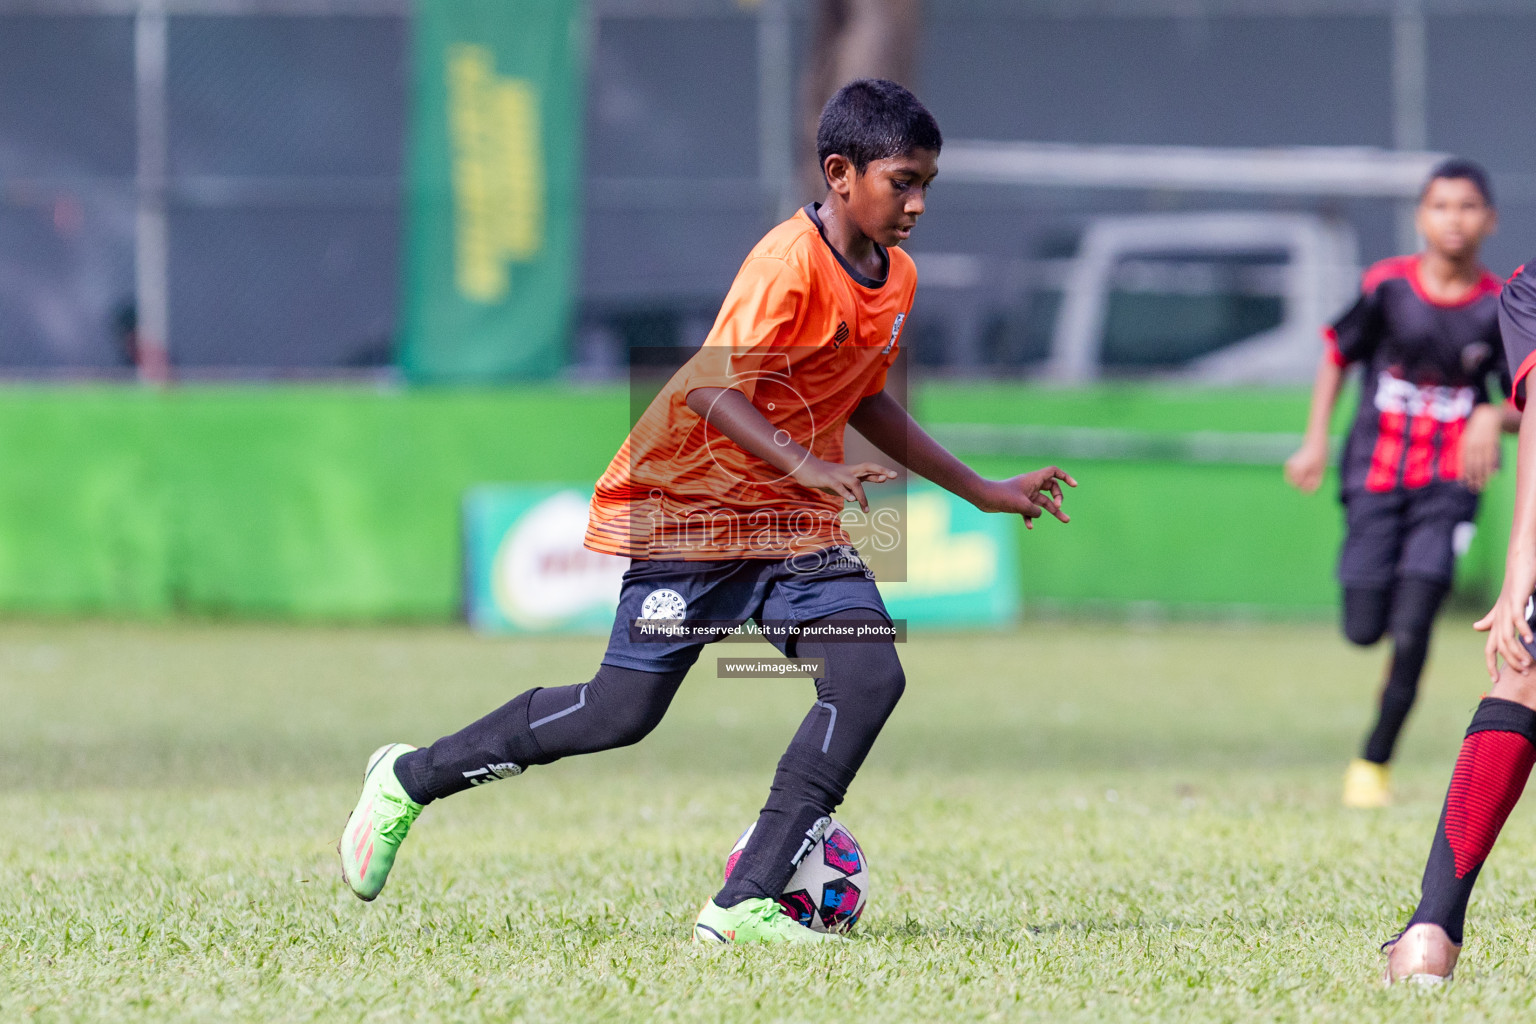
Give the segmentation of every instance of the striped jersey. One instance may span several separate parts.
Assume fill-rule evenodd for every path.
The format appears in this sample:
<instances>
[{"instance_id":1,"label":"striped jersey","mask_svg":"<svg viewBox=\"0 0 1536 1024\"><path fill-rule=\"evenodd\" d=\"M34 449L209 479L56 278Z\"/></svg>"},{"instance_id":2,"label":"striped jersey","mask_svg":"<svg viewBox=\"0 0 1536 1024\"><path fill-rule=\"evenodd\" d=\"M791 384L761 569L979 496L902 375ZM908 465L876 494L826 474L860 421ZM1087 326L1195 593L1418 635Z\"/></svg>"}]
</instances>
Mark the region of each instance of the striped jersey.
<instances>
[{"instance_id":1,"label":"striped jersey","mask_svg":"<svg viewBox=\"0 0 1536 1024\"><path fill-rule=\"evenodd\" d=\"M915 292L916 274L911 258L901 250L878 248L886 273L877 280L862 275L830 246L813 203L770 231L751 252L739 270L706 341L651 402L596 485L585 542L591 550L640 559L714 560L781 557L850 542L840 522L844 502L836 496L807 488L732 442L687 406L688 395L699 388L726 388L742 393L783 437L793 440L824 461L843 462L843 430L859 403L883 390Z\"/></svg>"},{"instance_id":2,"label":"striped jersey","mask_svg":"<svg viewBox=\"0 0 1536 1024\"><path fill-rule=\"evenodd\" d=\"M1499 327L1499 278L1486 270L1477 284L1454 302L1439 302L1426 293L1419 278L1419 255L1382 260L1364 272L1359 299L1324 333L1336 365L1362 365L1361 400L1342 455L1341 474L1344 493L1362 490L1376 493L1424 487L1434 480L1454 481L1460 477L1460 440L1475 405L1490 402L1489 377L1498 376L1507 390L1508 377Z\"/></svg>"}]
</instances>

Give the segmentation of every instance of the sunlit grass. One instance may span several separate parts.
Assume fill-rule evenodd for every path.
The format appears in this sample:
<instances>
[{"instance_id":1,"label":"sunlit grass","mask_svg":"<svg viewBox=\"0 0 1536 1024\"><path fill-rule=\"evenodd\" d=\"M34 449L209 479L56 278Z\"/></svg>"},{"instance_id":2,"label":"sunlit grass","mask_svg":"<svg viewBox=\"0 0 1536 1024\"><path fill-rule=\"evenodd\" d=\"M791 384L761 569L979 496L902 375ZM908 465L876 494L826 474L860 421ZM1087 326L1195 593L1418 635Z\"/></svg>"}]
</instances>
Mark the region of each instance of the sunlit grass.
<instances>
[{"instance_id":1,"label":"sunlit grass","mask_svg":"<svg viewBox=\"0 0 1536 1024\"><path fill-rule=\"evenodd\" d=\"M1474 898L1464 968L1447 992L1382 991L1376 947L1409 911L1457 741L1484 683L1475 636L1448 618L1401 756L1399 806L1370 815L1337 808L1338 777L1364 729L1383 655L1350 651L1325 625L1142 628L1048 623L1005 635L916 637L903 649L909 692L841 811L871 858L875 890L857 939L835 949L696 949L686 941L696 908L716 888L725 852L762 800L773 763L810 698L807 682L715 680L710 651L657 732L638 747L543 768L431 807L412 834L385 895L364 906L339 885L333 848L367 753L385 739L428 741L529 686L586 679L601 649L598 641L483 641L457 631L16 624L0 627L0 1020L1182 1020L1516 1019L1528 1016L1536 989L1534 816L1517 810Z\"/></svg>"}]
</instances>

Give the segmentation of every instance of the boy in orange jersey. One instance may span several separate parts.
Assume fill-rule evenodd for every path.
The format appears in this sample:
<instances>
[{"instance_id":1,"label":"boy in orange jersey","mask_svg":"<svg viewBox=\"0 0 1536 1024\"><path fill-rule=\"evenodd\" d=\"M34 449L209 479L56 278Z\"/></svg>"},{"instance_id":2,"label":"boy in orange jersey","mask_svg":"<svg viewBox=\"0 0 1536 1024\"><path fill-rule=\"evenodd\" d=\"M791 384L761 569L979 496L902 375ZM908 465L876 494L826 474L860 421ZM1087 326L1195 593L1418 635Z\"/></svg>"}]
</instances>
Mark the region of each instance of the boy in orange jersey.
<instances>
[{"instance_id":1,"label":"boy in orange jersey","mask_svg":"<svg viewBox=\"0 0 1536 1024\"><path fill-rule=\"evenodd\" d=\"M378 895L411 822L431 800L568 756L633 744L655 728L703 645L750 619L787 655L822 661L815 702L780 761L765 807L723 890L703 907L693 935L701 942L815 942L830 938L785 915L775 900L840 801L905 687L889 620L872 575L849 542L840 517L847 502L869 511L865 487L897 476L882 463L844 463L843 430L849 423L890 458L985 510L1020 514L1028 527L1044 511L1065 522L1060 483L1076 483L1056 466L1000 481L984 480L925 434L883 388L917 284L912 260L898 248L923 212L943 139L933 118L909 91L886 80L860 80L841 88L822 111L817 146L829 192L768 233L745 260L706 342L648 407L596 487L586 542L591 549L631 558L609 644L595 678L580 684L529 690L473 724L422 749L390 743L369 759L362 795L340 842L344 879L365 901ZM837 642L870 626L882 627L875 641Z\"/></svg>"}]
</instances>

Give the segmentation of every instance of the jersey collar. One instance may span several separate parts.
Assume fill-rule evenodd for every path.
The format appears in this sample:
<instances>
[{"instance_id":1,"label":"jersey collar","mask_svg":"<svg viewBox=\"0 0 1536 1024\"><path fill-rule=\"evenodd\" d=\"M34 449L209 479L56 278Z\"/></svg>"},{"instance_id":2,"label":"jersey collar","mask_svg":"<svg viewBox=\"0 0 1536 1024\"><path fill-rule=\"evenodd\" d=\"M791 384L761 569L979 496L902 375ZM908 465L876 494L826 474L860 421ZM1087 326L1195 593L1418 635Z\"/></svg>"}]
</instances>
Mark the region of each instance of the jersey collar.
<instances>
[{"instance_id":1,"label":"jersey collar","mask_svg":"<svg viewBox=\"0 0 1536 1024\"><path fill-rule=\"evenodd\" d=\"M824 227L818 214L820 203L811 202L804 207L803 211L816 228L822 240L844 270L856 283L866 288L875 289L882 287L889 277L890 261L886 248L874 242L875 248L880 257L883 269L881 277L875 280L857 271L837 249L826 238Z\"/></svg>"}]
</instances>

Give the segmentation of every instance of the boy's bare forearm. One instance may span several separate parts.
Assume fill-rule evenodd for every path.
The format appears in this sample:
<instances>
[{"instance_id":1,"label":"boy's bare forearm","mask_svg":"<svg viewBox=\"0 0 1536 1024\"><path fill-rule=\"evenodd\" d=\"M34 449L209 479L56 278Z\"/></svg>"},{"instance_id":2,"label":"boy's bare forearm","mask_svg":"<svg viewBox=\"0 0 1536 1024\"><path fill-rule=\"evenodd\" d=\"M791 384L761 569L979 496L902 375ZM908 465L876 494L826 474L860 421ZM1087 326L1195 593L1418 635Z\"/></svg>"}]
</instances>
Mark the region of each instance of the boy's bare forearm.
<instances>
[{"instance_id":1,"label":"boy's bare forearm","mask_svg":"<svg viewBox=\"0 0 1536 1024\"><path fill-rule=\"evenodd\" d=\"M1338 366L1326 352L1320 359L1315 376L1306 430L1307 441L1326 443L1331 423L1332 416L1342 384L1345 368Z\"/></svg>"},{"instance_id":2,"label":"boy's bare forearm","mask_svg":"<svg viewBox=\"0 0 1536 1024\"><path fill-rule=\"evenodd\" d=\"M708 424L739 446L785 474L793 473L809 455L806 449L775 428L742 392L724 388L698 388L688 393L687 402L690 409L705 419Z\"/></svg>"},{"instance_id":3,"label":"boy's bare forearm","mask_svg":"<svg viewBox=\"0 0 1536 1024\"><path fill-rule=\"evenodd\" d=\"M880 450L914 473L969 501L974 501L984 479L924 431L899 403L883 391L861 402L850 419L850 424Z\"/></svg>"}]
</instances>

